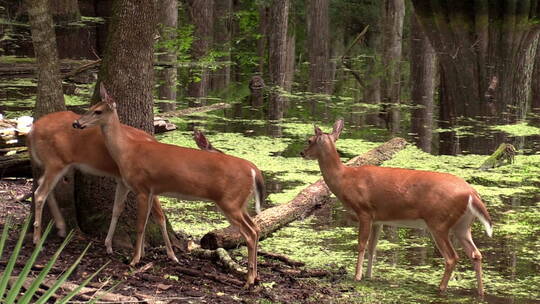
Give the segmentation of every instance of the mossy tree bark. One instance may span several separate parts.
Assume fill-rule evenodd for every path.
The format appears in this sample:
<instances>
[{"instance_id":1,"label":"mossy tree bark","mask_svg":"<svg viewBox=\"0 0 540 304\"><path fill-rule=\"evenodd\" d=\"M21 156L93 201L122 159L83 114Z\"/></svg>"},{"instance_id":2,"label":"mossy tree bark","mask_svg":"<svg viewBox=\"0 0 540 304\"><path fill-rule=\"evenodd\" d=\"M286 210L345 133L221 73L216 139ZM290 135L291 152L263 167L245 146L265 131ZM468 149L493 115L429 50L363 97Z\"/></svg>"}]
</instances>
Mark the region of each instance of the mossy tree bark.
<instances>
[{"instance_id":1,"label":"mossy tree bark","mask_svg":"<svg viewBox=\"0 0 540 304\"><path fill-rule=\"evenodd\" d=\"M151 134L153 133L153 100L152 91L154 83L154 72L153 68L154 36L157 27L158 5L158 0L139 1L133 0L114 0L112 10L112 17L109 29L107 47L99 73L98 86L100 82L104 83L110 95L116 100L119 117L123 123L143 130ZM103 178L77 173L76 180L76 206L78 222L82 231L91 235L103 237L106 233L111 217L116 183L111 178ZM130 247L135 237L135 232L136 205L134 195L130 194L126 203L126 209L119 220L113 246L117 248L124 245ZM152 216L146 231L146 240L152 244L163 244L158 224L153 221ZM94 102L98 100L99 90L94 91ZM173 242L176 240L169 229Z\"/></svg>"},{"instance_id":2,"label":"mossy tree bark","mask_svg":"<svg viewBox=\"0 0 540 304\"><path fill-rule=\"evenodd\" d=\"M480 116L484 121L494 117L500 122L512 122L518 119L524 118L529 97L532 70L538 35L540 28L537 23L540 12L540 6L537 0L512 1L508 0L500 1L467 1L461 0L457 1L443 0L431 1L413 0L413 6L440 60L442 83L441 107L446 108L447 116L442 118L452 121L461 116L468 117ZM489 92L489 86L494 82L498 84Z\"/></svg>"}]
</instances>

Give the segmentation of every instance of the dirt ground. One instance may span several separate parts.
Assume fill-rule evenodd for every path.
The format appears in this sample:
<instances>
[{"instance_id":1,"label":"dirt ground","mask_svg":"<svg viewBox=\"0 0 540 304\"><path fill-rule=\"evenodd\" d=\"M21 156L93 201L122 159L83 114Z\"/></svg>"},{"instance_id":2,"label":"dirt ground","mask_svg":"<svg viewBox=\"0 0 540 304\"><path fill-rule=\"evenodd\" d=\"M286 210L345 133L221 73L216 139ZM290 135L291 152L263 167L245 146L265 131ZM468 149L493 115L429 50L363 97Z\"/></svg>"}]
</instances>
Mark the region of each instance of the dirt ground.
<instances>
[{"instance_id":1,"label":"dirt ground","mask_svg":"<svg viewBox=\"0 0 540 304\"><path fill-rule=\"evenodd\" d=\"M259 284L248 290L243 288L244 278L237 274L229 274L214 261L193 256L187 253L176 252L180 263L176 264L168 260L164 248L147 248L146 255L136 268L128 265L131 254L129 250L116 252L111 256L107 255L102 240L88 238L80 233L76 233L74 238L64 250L51 273L55 278L73 263L90 241L92 244L82 261L70 278L70 282L79 283L107 262L107 266L88 287L106 289L115 284L120 283L112 292L133 298L131 303L329 303L342 302L339 282L345 276L342 270L327 274L321 278L308 277L306 271L314 274L313 270L294 267L279 261L259 257ZM19 197L30 190L31 183L23 180L3 180L0 184L0 227L9 214L16 224L22 224L30 209L30 201L13 202L14 197ZM61 243L61 239L54 237L48 240L32 272L35 277ZM0 273L5 268L7 258L17 240L19 227L17 225L9 235L6 253L0 261ZM26 239L23 251L17 263L17 271L21 270L27 257L33 252L30 233ZM245 257L240 263L245 267L246 261ZM84 295L76 300L85 300ZM87 293L86 298L93 293Z\"/></svg>"}]
</instances>

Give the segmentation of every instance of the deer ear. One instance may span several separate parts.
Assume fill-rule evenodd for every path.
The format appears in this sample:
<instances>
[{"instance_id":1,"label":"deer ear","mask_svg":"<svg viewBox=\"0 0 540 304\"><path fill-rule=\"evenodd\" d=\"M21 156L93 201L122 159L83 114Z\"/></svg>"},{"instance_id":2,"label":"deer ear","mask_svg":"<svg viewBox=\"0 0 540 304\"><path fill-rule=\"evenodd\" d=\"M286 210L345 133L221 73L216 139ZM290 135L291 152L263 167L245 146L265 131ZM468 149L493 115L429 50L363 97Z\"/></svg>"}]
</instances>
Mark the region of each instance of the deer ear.
<instances>
[{"instance_id":1,"label":"deer ear","mask_svg":"<svg viewBox=\"0 0 540 304\"><path fill-rule=\"evenodd\" d=\"M105 86L103 82L100 82L100 96L102 101L106 101L109 97L108 93Z\"/></svg>"},{"instance_id":2,"label":"deer ear","mask_svg":"<svg viewBox=\"0 0 540 304\"><path fill-rule=\"evenodd\" d=\"M330 134L335 142L336 141L337 141L342 131L344 126L344 122L343 119L338 119L334 124L332 133Z\"/></svg>"},{"instance_id":3,"label":"deer ear","mask_svg":"<svg viewBox=\"0 0 540 304\"><path fill-rule=\"evenodd\" d=\"M323 134L322 130L318 127L316 126L314 126L314 131L316 136L319 136Z\"/></svg>"}]
</instances>

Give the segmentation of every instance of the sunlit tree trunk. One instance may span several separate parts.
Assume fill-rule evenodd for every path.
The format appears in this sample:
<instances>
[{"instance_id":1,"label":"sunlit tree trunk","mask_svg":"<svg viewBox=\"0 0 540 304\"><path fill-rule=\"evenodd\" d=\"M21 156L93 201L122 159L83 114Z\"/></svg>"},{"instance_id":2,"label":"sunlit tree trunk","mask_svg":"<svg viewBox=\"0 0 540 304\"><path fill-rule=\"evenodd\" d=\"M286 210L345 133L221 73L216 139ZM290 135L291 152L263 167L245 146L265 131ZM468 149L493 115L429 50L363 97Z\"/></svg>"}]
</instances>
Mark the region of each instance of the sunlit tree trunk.
<instances>
[{"instance_id":1,"label":"sunlit tree trunk","mask_svg":"<svg viewBox=\"0 0 540 304\"><path fill-rule=\"evenodd\" d=\"M279 91L283 89L285 83L287 48L288 15L289 13L289 0L273 0L270 8L269 29L268 27L269 39L269 71L270 85L272 86L269 101L269 119L274 120L280 120L283 116L283 96Z\"/></svg>"},{"instance_id":2,"label":"sunlit tree trunk","mask_svg":"<svg viewBox=\"0 0 540 304\"><path fill-rule=\"evenodd\" d=\"M194 64L190 69L190 81L187 94L190 97L189 102L189 107L205 105L204 99L207 95L209 84L209 71L204 65L204 58L208 53L212 44L213 30L213 6L214 2L211 0L189 0L189 13L191 18L191 22L194 26L194 40L191 49L192 63Z\"/></svg>"},{"instance_id":3,"label":"sunlit tree trunk","mask_svg":"<svg viewBox=\"0 0 540 304\"><path fill-rule=\"evenodd\" d=\"M485 0L473 1L456 1L444 0L432 1L412 0L415 10L438 56L444 80L442 84L444 88L445 99L441 101L451 114L451 120L461 116L470 117L481 115L483 119L493 117L502 122L511 122L524 117L530 90L531 77L537 38L540 28L536 23L540 10L540 5L535 1L524 0L520 1L489 1ZM488 88L495 81L498 85L488 93Z\"/></svg>"},{"instance_id":4,"label":"sunlit tree trunk","mask_svg":"<svg viewBox=\"0 0 540 304\"><path fill-rule=\"evenodd\" d=\"M163 48L159 50L161 54L157 58L158 62L167 65L157 72L157 79L158 89L157 87L158 98L162 100L168 100L168 103L163 103L160 107L162 111L169 111L175 109L175 103L177 92L176 84L177 80L176 62L177 58L175 50ZM163 42L172 40L176 38L176 30L178 23L178 4L177 0L160 0L159 15L159 26L160 40Z\"/></svg>"},{"instance_id":5,"label":"sunlit tree trunk","mask_svg":"<svg viewBox=\"0 0 540 304\"><path fill-rule=\"evenodd\" d=\"M329 0L313 0L308 3L307 30L307 42L309 65L309 91L316 93L330 93L331 86L330 71L329 26Z\"/></svg>"},{"instance_id":6,"label":"sunlit tree trunk","mask_svg":"<svg viewBox=\"0 0 540 304\"><path fill-rule=\"evenodd\" d=\"M232 0L221 0L215 2L214 13L215 22L214 31L214 43L216 50L225 53L217 59L219 67L214 71L212 72L211 81L211 86L212 90L221 90L226 88L230 82L231 67L230 63L231 59L231 42L233 5Z\"/></svg>"},{"instance_id":7,"label":"sunlit tree trunk","mask_svg":"<svg viewBox=\"0 0 540 304\"><path fill-rule=\"evenodd\" d=\"M381 27L382 31L382 56L383 70L381 84L381 93L382 101L387 105L386 110L386 118L390 129L393 133L397 133L400 128L399 124L400 116L399 110L397 106L400 102L400 97L401 87L400 83L401 69L402 44L403 26L405 11L405 5L404 0L385 0L382 9Z\"/></svg>"},{"instance_id":8,"label":"sunlit tree trunk","mask_svg":"<svg viewBox=\"0 0 540 304\"><path fill-rule=\"evenodd\" d=\"M417 146L426 152L431 152L433 120L434 96L436 73L436 55L429 41L417 19L415 14L411 14L411 49L410 53L411 77L411 98L414 108L411 114L411 130L415 139Z\"/></svg>"},{"instance_id":9,"label":"sunlit tree trunk","mask_svg":"<svg viewBox=\"0 0 540 304\"><path fill-rule=\"evenodd\" d=\"M153 99L152 92L154 84L154 39L157 28L158 14L158 0L139 1L135 0L115 0L113 5L106 52L100 69L98 83L103 82L112 97L116 100L118 112L121 122L153 134ZM77 173L76 180L76 198L77 216L81 230L87 234L105 236L112 213L112 206L116 184L111 178L100 178L88 175ZM130 194L126 206L126 210L119 220L117 232L114 241L116 247L130 243L129 235L134 235L135 228L136 206L134 195ZM146 239L152 243L161 244L161 238L157 224L151 220L146 230ZM98 99L99 88L94 95Z\"/></svg>"}]
</instances>

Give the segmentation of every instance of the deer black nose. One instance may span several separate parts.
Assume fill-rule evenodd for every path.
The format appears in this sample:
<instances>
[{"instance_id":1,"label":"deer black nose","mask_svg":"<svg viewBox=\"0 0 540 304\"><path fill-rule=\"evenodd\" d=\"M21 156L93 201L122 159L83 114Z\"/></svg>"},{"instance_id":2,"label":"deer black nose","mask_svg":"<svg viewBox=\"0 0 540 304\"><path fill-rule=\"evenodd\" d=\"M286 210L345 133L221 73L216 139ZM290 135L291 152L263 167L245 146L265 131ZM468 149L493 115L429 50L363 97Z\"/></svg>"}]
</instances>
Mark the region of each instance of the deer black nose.
<instances>
[{"instance_id":1,"label":"deer black nose","mask_svg":"<svg viewBox=\"0 0 540 304\"><path fill-rule=\"evenodd\" d=\"M305 155L303 151L301 153L300 151L300 156L304 157Z\"/></svg>"},{"instance_id":2,"label":"deer black nose","mask_svg":"<svg viewBox=\"0 0 540 304\"><path fill-rule=\"evenodd\" d=\"M80 129L84 129L84 127L80 124L78 120L75 120L72 125L74 127L72 128Z\"/></svg>"}]
</instances>

